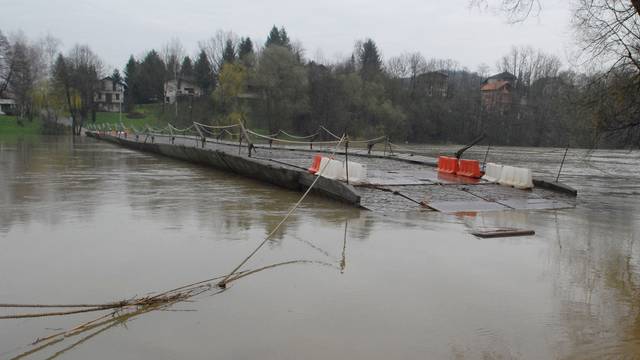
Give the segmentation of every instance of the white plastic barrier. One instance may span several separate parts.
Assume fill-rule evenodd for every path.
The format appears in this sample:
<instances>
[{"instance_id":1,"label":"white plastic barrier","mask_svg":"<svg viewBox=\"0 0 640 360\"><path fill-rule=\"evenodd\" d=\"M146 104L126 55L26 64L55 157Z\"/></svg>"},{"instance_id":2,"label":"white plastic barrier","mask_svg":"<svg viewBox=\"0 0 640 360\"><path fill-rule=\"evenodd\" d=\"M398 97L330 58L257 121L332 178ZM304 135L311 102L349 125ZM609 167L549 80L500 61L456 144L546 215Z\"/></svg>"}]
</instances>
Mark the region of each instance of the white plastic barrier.
<instances>
[{"instance_id":1,"label":"white plastic barrier","mask_svg":"<svg viewBox=\"0 0 640 360\"><path fill-rule=\"evenodd\" d=\"M487 163L485 167L485 173L482 179L494 183L498 182L500 180L503 168L503 166L498 164L492 163Z\"/></svg>"},{"instance_id":2,"label":"white plastic barrier","mask_svg":"<svg viewBox=\"0 0 640 360\"><path fill-rule=\"evenodd\" d=\"M531 170L526 168L520 168L509 166L505 166L502 168L502 172L498 182L502 185L512 186L519 189L528 189L533 188L533 183Z\"/></svg>"},{"instance_id":3,"label":"white plastic barrier","mask_svg":"<svg viewBox=\"0 0 640 360\"><path fill-rule=\"evenodd\" d=\"M324 177L331 179L340 179L343 175L344 170L343 169L343 163L340 161L331 159L326 157L322 157L320 165L318 174Z\"/></svg>"},{"instance_id":4,"label":"white plastic barrier","mask_svg":"<svg viewBox=\"0 0 640 360\"><path fill-rule=\"evenodd\" d=\"M341 161L331 159L326 157L322 157L319 167L318 175L331 179L345 181L347 174L345 164ZM360 184L366 182L367 175L366 166L362 164L350 161L348 163L349 182L355 184Z\"/></svg>"},{"instance_id":5,"label":"white plastic barrier","mask_svg":"<svg viewBox=\"0 0 640 360\"><path fill-rule=\"evenodd\" d=\"M357 162L349 161L348 164L348 168L349 182L352 184L360 184L366 182L367 173L366 170L366 166ZM341 178L338 179L345 181L347 173L345 168L343 165L343 173Z\"/></svg>"}]
</instances>

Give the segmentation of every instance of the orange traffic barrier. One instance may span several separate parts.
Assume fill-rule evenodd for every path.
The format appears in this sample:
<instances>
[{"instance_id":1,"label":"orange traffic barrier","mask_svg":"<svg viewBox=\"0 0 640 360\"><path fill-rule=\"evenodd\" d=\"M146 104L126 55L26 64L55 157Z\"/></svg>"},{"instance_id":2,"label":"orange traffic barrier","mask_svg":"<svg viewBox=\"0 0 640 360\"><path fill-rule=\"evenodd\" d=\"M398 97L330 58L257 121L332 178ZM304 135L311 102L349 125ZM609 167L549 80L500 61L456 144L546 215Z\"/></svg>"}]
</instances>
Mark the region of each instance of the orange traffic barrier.
<instances>
[{"instance_id":1,"label":"orange traffic barrier","mask_svg":"<svg viewBox=\"0 0 640 360\"><path fill-rule=\"evenodd\" d=\"M438 171L444 173L452 174L456 174L458 170L458 160L455 158L443 156L438 157Z\"/></svg>"},{"instance_id":2,"label":"orange traffic barrier","mask_svg":"<svg viewBox=\"0 0 640 360\"><path fill-rule=\"evenodd\" d=\"M461 159L459 162L459 168L457 172L458 175L467 177L478 178L482 177L482 174L480 170L479 161L475 160L465 160Z\"/></svg>"},{"instance_id":3,"label":"orange traffic barrier","mask_svg":"<svg viewBox=\"0 0 640 360\"><path fill-rule=\"evenodd\" d=\"M317 173L320 169L319 169L322 157L320 154L315 154L313 160L311 167L308 170L309 172L313 174Z\"/></svg>"}]
</instances>

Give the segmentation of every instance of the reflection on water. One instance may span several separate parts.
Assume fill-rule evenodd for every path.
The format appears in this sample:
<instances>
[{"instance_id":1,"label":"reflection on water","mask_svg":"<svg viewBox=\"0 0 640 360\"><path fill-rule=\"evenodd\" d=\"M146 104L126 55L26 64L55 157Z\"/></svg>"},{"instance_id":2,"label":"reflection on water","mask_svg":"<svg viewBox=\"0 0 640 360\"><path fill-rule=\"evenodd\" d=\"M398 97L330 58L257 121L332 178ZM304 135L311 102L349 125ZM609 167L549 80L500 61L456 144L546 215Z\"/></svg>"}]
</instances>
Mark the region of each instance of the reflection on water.
<instances>
[{"instance_id":1,"label":"reflection on water","mask_svg":"<svg viewBox=\"0 0 640 360\"><path fill-rule=\"evenodd\" d=\"M246 268L256 268L279 262L297 260L313 261L273 269L241 279L217 297L201 296L194 302L178 304L170 309L195 311L156 311L115 326L61 354L63 358L79 359L144 358L318 358L414 358L507 359L640 357L640 252L636 243L640 228L638 152L571 150L561 178L580 190L579 207L570 210L449 215L422 212L376 213L356 209L312 196ZM228 272L271 231L301 194L283 190L214 170L128 150L92 140L51 137L12 140L0 138L0 303L107 302L167 289ZM0 359L17 355L35 338L92 318L78 317L0 321ZM554 177L564 149L498 148L491 151L489 161L531 165L540 176ZM535 237L478 240L467 232L478 227L515 227L535 229ZM419 149L435 154L449 148L423 147ZM484 148L466 155L483 159ZM63 344L41 356L46 357L66 348Z\"/></svg>"}]
</instances>

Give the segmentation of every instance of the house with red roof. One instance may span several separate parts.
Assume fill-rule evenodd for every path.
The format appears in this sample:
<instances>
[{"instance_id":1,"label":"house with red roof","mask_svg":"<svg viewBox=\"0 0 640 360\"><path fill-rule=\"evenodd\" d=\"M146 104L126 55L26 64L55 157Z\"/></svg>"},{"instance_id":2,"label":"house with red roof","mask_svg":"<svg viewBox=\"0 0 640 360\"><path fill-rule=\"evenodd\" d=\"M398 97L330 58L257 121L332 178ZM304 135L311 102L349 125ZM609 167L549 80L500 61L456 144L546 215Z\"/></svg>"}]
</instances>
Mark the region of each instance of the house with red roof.
<instances>
[{"instance_id":1,"label":"house with red roof","mask_svg":"<svg viewBox=\"0 0 640 360\"><path fill-rule=\"evenodd\" d=\"M483 82L480 89L482 105L483 109L490 111L504 111L513 104L514 100L513 88L516 78L514 75L508 72L504 72L490 77Z\"/></svg>"}]
</instances>

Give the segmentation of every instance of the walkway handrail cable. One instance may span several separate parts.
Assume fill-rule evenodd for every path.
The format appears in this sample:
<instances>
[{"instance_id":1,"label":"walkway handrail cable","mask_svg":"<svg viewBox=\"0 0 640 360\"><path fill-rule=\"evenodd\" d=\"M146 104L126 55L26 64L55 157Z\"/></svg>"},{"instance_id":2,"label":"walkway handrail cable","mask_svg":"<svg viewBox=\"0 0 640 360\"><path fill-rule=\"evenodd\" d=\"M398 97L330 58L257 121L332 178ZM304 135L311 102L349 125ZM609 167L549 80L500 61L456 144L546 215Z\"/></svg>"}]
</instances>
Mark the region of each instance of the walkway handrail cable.
<instances>
[{"instance_id":1,"label":"walkway handrail cable","mask_svg":"<svg viewBox=\"0 0 640 360\"><path fill-rule=\"evenodd\" d=\"M296 139L302 140L305 139L311 139L316 137L319 133L317 132L313 134L306 136L298 136L292 135L288 133L283 130L279 130L279 132L291 138Z\"/></svg>"},{"instance_id":2,"label":"walkway handrail cable","mask_svg":"<svg viewBox=\"0 0 640 360\"><path fill-rule=\"evenodd\" d=\"M320 129L324 130L327 133L331 136L335 138L336 139L340 139L340 137L339 137L329 130L322 125L320 125Z\"/></svg>"},{"instance_id":3,"label":"walkway handrail cable","mask_svg":"<svg viewBox=\"0 0 640 360\"><path fill-rule=\"evenodd\" d=\"M220 126L208 125L196 122L193 123L197 125L198 126L203 127L211 129L227 129L237 127L239 127L239 124L228 125Z\"/></svg>"},{"instance_id":4,"label":"walkway handrail cable","mask_svg":"<svg viewBox=\"0 0 640 360\"><path fill-rule=\"evenodd\" d=\"M339 142L337 141L329 141L309 142L298 141L288 140L278 139L273 137L260 134L253 131L247 128L247 132L258 137L276 142L295 144L335 144Z\"/></svg>"},{"instance_id":5,"label":"walkway handrail cable","mask_svg":"<svg viewBox=\"0 0 640 360\"><path fill-rule=\"evenodd\" d=\"M225 277L218 283L218 287L225 288L228 281L246 262L262 248L288 219L295 212L313 188L326 168L329 162L326 162L316 175L314 180L305 192L287 214L274 228L260 244ZM331 157L333 157L346 137L344 134L336 146Z\"/></svg>"}]
</instances>

